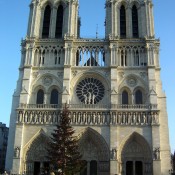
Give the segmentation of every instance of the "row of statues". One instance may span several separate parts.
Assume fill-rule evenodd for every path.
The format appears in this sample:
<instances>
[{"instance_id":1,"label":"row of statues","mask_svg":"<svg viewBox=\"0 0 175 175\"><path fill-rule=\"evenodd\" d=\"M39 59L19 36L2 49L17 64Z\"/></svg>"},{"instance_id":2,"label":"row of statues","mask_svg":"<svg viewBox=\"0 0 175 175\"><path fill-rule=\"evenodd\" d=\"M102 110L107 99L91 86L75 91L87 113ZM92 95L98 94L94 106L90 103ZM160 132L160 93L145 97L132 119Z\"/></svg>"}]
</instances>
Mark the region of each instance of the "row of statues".
<instances>
[{"instance_id":1,"label":"row of statues","mask_svg":"<svg viewBox=\"0 0 175 175\"><path fill-rule=\"evenodd\" d=\"M111 112L113 113L105 112L74 112L69 114L70 120L71 120L71 124L80 125L92 124L97 125L95 124L102 125L106 125L110 124L115 125L144 125L159 124L159 116L157 112L147 112L149 113L143 112L120 112ZM39 112L27 113L19 112L18 115L17 122L20 123L26 123L31 124L29 123L36 124L38 123L43 124L54 124L59 123L60 113L55 113Z\"/></svg>"}]
</instances>

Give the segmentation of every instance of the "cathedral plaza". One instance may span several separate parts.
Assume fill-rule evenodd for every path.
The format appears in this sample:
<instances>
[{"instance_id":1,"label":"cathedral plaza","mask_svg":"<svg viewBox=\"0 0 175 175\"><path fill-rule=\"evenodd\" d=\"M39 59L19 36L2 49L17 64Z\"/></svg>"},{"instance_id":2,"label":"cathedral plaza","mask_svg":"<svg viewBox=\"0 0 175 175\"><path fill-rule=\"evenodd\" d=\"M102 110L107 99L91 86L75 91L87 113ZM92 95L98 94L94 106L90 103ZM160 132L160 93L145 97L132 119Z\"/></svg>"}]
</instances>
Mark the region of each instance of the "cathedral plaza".
<instances>
[{"instance_id":1,"label":"cathedral plaza","mask_svg":"<svg viewBox=\"0 0 175 175\"><path fill-rule=\"evenodd\" d=\"M79 139L79 149L82 156L82 160L86 161L86 167L83 171L78 173L78 175L168 175L171 168L170 159L170 151L168 125L168 118L166 108L166 96L162 88L162 82L160 76L159 51L160 43L159 39L155 38L153 8L153 4L152 0L106 0L105 4L105 37L101 39L97 37L91 38L84 38L80 37L81 29L81 19L79 15L79 4L78 0L32 0L30 6L30 11L28 23L28 30L25 38L21 43L21 60L16 90L13 96L12 108L10 122L8 144L6 159L6 170L14 174L38 175L42 173L42 169L50 167L50 163L47 157L47 143L54 129L56 124L59 124L60 115L63 105L67 102L70 112L69 116L76 135Z\"/></svg>"}]
</instances>

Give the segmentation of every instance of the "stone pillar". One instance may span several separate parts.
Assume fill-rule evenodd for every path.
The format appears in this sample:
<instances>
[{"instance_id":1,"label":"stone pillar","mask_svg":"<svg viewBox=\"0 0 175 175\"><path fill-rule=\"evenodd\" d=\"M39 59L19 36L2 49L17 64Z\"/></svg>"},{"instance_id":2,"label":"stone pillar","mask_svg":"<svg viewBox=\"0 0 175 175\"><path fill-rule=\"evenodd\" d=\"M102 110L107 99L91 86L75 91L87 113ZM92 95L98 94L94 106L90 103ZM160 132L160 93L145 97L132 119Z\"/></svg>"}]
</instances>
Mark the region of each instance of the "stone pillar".
<instances>
[{"instance_id":1,"label":"stone pillar","mask_svg":"<svg viewBox=\"0 0 175 175\"><path fill-rule=\"evenodd\" d=\"M58 8L54 7L52 9L51 17L50 30L50 36L51 38L55 38L56 22L57 18L57 9Z\"/></svg>"},{"instance_id":2,"label":"stone pillar","mask_svg":"<svg viewBox=\"0 0 175 175\"><path fill-rule=\"evenodd\" d=\"M132 11L130 6L129 5L126 9L126 34L127 38L132 38Z\"/></svg>"},{"instance_id":3,"label":"stone pillar","mask_svg":"<svg viewBox=\"0 0 175 175\"><path fill-rule=\"evenodd\" d=\"M34 33L36 21L36 15L37 11L38 1L37 1L33 3L33 8L31 4L31 6L32 10L31 8L31 13L29 17L29 21L28 32L28 36L33 37L34 37Z\"/></svg>"}]
</instances>

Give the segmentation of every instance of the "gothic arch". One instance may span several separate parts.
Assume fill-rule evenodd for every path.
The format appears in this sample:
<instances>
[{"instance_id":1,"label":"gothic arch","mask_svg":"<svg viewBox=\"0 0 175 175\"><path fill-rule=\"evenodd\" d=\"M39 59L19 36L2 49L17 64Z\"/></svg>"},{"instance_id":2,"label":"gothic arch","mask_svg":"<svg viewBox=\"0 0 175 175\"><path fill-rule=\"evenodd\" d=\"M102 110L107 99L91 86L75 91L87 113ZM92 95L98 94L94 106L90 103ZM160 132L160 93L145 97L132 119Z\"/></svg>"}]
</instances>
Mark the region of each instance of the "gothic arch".
<instances>
[{"instance_id":1,"label":"gothic arch","mask_svg":"<svg viewBox=\"0 0 175 175\"><path fill-rule=\"evenodd\" d=\"M116 3L118 4L116 5L117 9L120 9L122 5L125 7L125 10L128 5L128 2L127 2L123 0L120 1Z\"/></svg>"},{"instance_id":2,"label":"gothic arch","mask_svg":"<svg viewBox=\"0 0 175 175\"><path fill-rule=\"evenodd\" d=\"M57 7L60 5L64 6L62 7L65 8L66 8L66 2L65 4L64 0L57 0L54 2L54 6Z\"/></svg>"},{"instance_id":3,"label":"gothic arch","mask_svg":"<svg viewBox=\"0 0 175 175\"><path fill-rule=\"evenodd\" d=\"M131 7L131 8L135 5L137 7L137 11L140 7L140 2L137 0L133 0L135 1L132 1L130 5Z\"/></svg>"},{"instance_id":4,"label":"gothic arch","mask_svg":"<svg viewBox=\"0 0 175 175\"><path fill-rule=\"evenodd\" d=\"M51 0L44 0L40 2L40 6L43 11L47 5L50 5L51 9L53 8L53 4Z\"/></svg>"},{"instance_id":5,"label":"gothic arch","mask_svg":"<svg viewBox=\"0 0 175 175\"><path fill-rule=\"evenodd\" d=\"M132 158L133 156L135 157L139 156L138 157L142 156L144 161L150 163L152 160L152 154L149 143L146 140L143 136L136 132L134 132L123 140L120 145L119 150L118 159L122 162L124 161L126 156Z\"/></svg>"},{"instance_id":6,"label":"gothic arch","mask_svg":"<svg viewBox=\"0 0 175 175\"><path fill-rule=\"evenodd\" d=\"M25 161L30 161L28 162L35 161L47 160L47 154L46 147L49 140L49 138L43 130L42 128L41 130L39 130L29 142L25 145L23 151L24 149L24 157Z\"/></svg>"},{"instance_id":7,"label":"gothic arch","mask_svg":"<svg viewBox=\"0 0 175 175\"><path fill-rule=\"evenodd\" d=\"M59 85L62 84L61 80L59 78L52 74L46 73L44 74L43 74L37 77L37 79L33 81L31 87L32 87L31 90L33 92L35 92L36 87L42 84L43 84L42 79L45 77L51 77L53 81L52 82L51 86L56 86L56 88L57 86L60 91L61 89L63 88ZM49 89L50 87L50 86L48 87ZM48 91L48 89L45 90Z\"/></svg>"},{"instance_id":8,"label":"gothic arch","mask_svg":"<svg viewBox=\"0 0 175 175\"><path fill-rule=\"evenodd\" d=\"M34 162L41 162L48 161L47 156L47 149L46 151L47 144L49 140L49 138L43 130L44 129L40 129L29 141L23 148L23 153L24 161L22 162L23 164L23 168L22 172L26 172L26 174L33 174L34 172Z\"/></svg>"},{"instance_id":9,"label":"gothic arch","mask_svg":"<svg viewBox=\"0 0 175 175\"><path fill-rule=\"evenodd\" d=\"M80 152L82 153L83 157L82 159L86 160L91 159L89 160L105 161L109 161L110 159L110 151L108 146L105 140L98 132L93 129L88 127L79 135L79 144Z\"/></svg>"},{"instance_id":10,"label":"gothic arch","mask_svg":"<svg viewBox=\"0 0 175 175\"><path fill-rule=\"evenodd\" d=\"M90 76L92 76L104 82L104 84L108 91L109 87L110 89L110 84L108 79L105 77L103 76L105 75L100 72L96 71L92 70L94 71L82 71L78 73L77 74L76 76L72 78L71 82L71 86L72 90L74 86L75 87L76 84L84 78Z\"/></svg>"},{"instance_id":11,"label":"gothic arch","mask_svg":"<svg viewBox=\"0 0 175 175\"><path fill-rule=\"evenodd\" d=\"M136 98L136 96L135 96L137 91L140 90L142 94L142 103L143 105L146 101L146 92L144 88L140 86L136 86L138 87L135 87L134 91L133 89L133 94Z\"/></svg>"},{"instance_id":12,"label":"gothic arch","mask_svg":"<svg viewBox=\"0 0 175 175\"><path fill-rule=\"evenodd\" d=\"M107 99L108 101L109 96L110 84L108 79L104 77L105 75L100 72L96 71L82 71L78 73L77 74L71 81L71 95L70 100L73 104L74 103L78 104L82 102L80 100L76 93L76 89L78 84L81 83L82 80L88 78L93 78L99 81L103 84L104 88L104 89L103 93L104 92L103 96L100 100L99 102L101 103L105 103L106 101Z\"/></svg>"},{"instance_id":13,"label":"gothic arch","mask_svg":"<svg viewBox=\"0 0 175 175\"><path fill-rule=\"evenodd\" d=\"M122 79L119 83L119 89L121 89L125 86L129 86L128 85L126 81L129 79L133 79L137 81L136 83L138 84L134 85L134 89L137 85L138 86L142 87L142 89L144 89L146 93L148 91L146 89L148 88L143 88L148 86L147 85L146 83L142 78L135 74L131 74L129 75L128 75ZM130 88L133 89L133 87Z\"/></svg>"},{"instance_id":14,"label":"gothic arch","mask_svg":"<svg viewBox=\"0 0 175 175\"><path fill-rule=\"evenodd\" d=\"M128 104L131 104L132 99L131 101L131 94L132 96L131 90L127 87L125 86L121 88L119 92L119 99L120 97L119 101L120 101L122 105L123 103L123 92L127 92L128 96Z\"/></svg>"}]
</instances>

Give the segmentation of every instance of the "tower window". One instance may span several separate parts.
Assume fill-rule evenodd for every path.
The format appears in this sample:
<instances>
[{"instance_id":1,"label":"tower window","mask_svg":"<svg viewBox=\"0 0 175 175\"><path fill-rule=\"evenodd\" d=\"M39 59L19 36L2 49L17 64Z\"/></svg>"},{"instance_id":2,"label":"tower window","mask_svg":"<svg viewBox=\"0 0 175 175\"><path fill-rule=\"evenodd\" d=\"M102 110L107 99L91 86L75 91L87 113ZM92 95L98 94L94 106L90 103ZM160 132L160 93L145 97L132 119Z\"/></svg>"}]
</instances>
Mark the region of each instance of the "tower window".
<instances>
[{"instance_id":1,"label":"tower window","mask_svg":"<svg viewBox=\"0 0 175 175\"><path fill-rule=\"evenodd\" d=\"M45 9L44 15L43 26L42 37L44 38L48 38L49 37L50 23L51 9L49 5L47 5Z\"/></svg>"},{"instance_id":2,"label":"tower window","mask_svg":"<svg viewBox=\"0 0 175 175\"><path fill-rule=\"evenodd\" d=\"M124 5L122 5L120 9L120 36L122 37L126 37L126 13Z\"/></svg>"},{"instance_id":3,"label":"tower window","mask_svg":"<svg viewBox=\"0 0 175 175\"><path fill-rule=\"evenodd\" d=\"M136 6L134 5L132 8L132 27L133 37L137 37L136 38L139 36L138 27L138 11Z\"/></svg>"},{"instance_id":4,"label":"tower window","mask_svg":"<svg viewBox=\"0 0 175 175\"><path fill-rule=\"evenodd\" d=\"M135 52L134 59L134 64L135 66L139 66L140 64L140 58L138 50Z\"/></svg>"},{"instance_id":5,"label":"tower window","mask_svg":"<svg viewBox=\"0 0 175 175\"><path fill-rule=\"evenodd\" d=\"M121 66L127 66L127 51L124 52L122 49L121 54Z\"/></svg>"},{"instance_id":6,"label":"tower window","mask_svg":"<svg viewBox=\"0 0 175 175\"><path fill-rule=\"evenodd\" d=\"M57 89L53 89L51 92L50 104L58 104L58 90Z\"/></svg>"},{"instance_id":7,"label":"tower window","mask_svg":"<svg viewBox=\"0 0 175 175\"><path fill-rule=\"evenodd\" d=\"M122 104L129 104L128 95L128 93L125 89L122 93Z\"/></svg>"},{"instance_id":8,"label":"tower window","mask_svg":"<svg viewBox=\"0 0 175 175\"><path fill-rule=\"evenodd\" d=\"M137 90L135 94L135 103L138 104L143 104L143 99L142 92L139 90Z\"/></svg>"},{"instance_id":9,"label":"tower window","mask_svg":"<svg viewBox=\"0 0 175 175\"><path fill-rule=\"evenodd\" d=\"M43 104L44 102L44 91L40 89L37 93L37 97L36 104Z\"/></svg>"},{"instance_id":10,"label":"tower window","mask_svg":"<svg viewBox=\"0 0 175 175\"><path fill-rule=\"evenodd\" d=\"M61 4L58 8L57 13L56 27L56 31L55 36L57 38L61 38L62 37L62 33L63 21L63 7Z\"/></svg>"}]
</instances>

